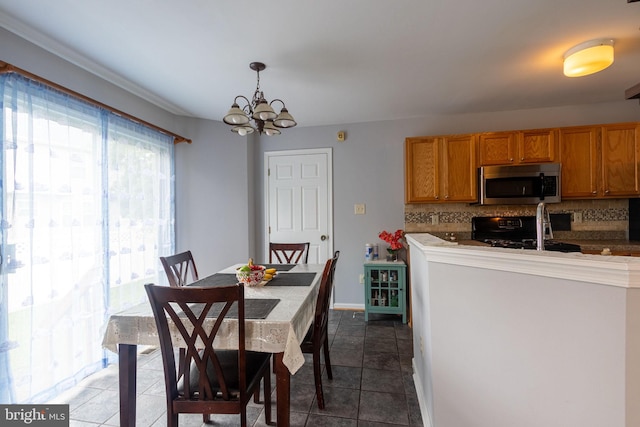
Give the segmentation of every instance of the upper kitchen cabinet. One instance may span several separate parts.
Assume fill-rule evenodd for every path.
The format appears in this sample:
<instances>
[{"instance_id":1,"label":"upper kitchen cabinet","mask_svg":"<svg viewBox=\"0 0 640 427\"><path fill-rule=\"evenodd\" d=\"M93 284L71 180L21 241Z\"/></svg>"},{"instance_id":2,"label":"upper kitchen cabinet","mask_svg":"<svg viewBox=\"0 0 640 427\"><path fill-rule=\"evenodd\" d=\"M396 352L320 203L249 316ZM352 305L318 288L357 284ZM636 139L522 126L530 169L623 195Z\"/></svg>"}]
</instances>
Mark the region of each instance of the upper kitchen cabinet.
<instances>
[{"instance_id":1,"label":"upper kitchen cabinet","mask_svg":"<svg viewBox=\"0 0 640 427\"><path fill-rule=\"evenodd\" d=\"M640 125L633 123L628 124L606 125L601 128L602 182L602 190L605 197L635 197L639 195L639 165L638 146L640 131Z\"/></svg>"},{"instance_id":2,"label":"upper kitchen cabinet","mask_svg":"<svg viewBox=\"0 0 640 427\"><path fill-rule=\"evenodd\" d=\"M617 198L636 197L640 195L639 180L639 162L638 143L640 132L640 126L636 123L606 125L563 128L559 130L560 152L560 158L562 165L562 199L572 199L601 198Z\"/></svg>"},{"instance_id":3,"label":"upper kitchen cabinet","mask_svg":"<svg viewBox=\"0 0 640 427\"><path fill-rule=\"evenodd\" d=\"M439 197L440 173L439 169L440 163L439 159L440 155L440 139L433 137L425 137L421 138L407 138L405 142L405 203L434 202Z\"/></svg>"},{"instance_id":4,"label":"upper kitchen cabinet","mask_svg":"<svg viewBox=\"0 0 640 427\"><path fill-rule=\"evenodd\" d=\"M478 154L479 166L504 165L535 163L546 163L556 161L556 138L557 131L552 129L538 129L536 130L529 130L517 131L484 133L479 135L478 146Z\"/></svg>"},{"instance_id":5,"label":"upper kitchen cabinet","mask_svg":"<svg viewBox=\"0 0 640 427\"><path fill-rule=\"evenodd\" d=\"M562 165L561 176L561 198L573 198L580 199L597 197L597 178L598 164L597 148L600 132L600 127L573 127L559 129L560 160Z\"/></svg>"},{"instance_id":6,"label":"upper kitchen cabinet","mask_svg":"<svg viewBox=\"0 0 640 427\"><path fill-rule=\"evenodd\" d=\"M476 140L476 135L454 135L439 137L423 137L407 138L405 142L405 203L473 202L477 201Z\"/></svg>"}]
</instances>

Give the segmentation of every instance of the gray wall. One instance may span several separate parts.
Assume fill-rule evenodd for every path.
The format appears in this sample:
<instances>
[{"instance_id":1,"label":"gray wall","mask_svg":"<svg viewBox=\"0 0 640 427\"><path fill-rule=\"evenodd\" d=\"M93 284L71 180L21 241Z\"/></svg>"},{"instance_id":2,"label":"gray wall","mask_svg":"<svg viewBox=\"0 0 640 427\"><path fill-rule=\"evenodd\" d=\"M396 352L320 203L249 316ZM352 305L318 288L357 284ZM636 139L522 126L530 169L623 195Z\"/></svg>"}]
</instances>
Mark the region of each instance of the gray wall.
<instances>
[{"instance_id":1,"label":"gray wall","mask_svg":"<svg viewBox=\"0 0 640 427\"><path fill-rule=\"evenodd\" d=\"M532 110L426 117L404 120L316 127L300 127L287 130L277 137L239 137L231 133L227 126L217 121L190 119L173 115L59 58L0 28L0 60L8 62L145 120L192 139L194 144L180 144L176 146L177 250L192 249L201 274L208 274L232 263L241 262L250 255L263 260L264 231L263 214L263 159L265 151L308 148L333 147L334 218L333 243L335 249L341 250L341 258L336 271L336 303L338 307L363 307L363 287L358 280L364 258L364 246L367 242L383 244L376 236L383 229L391 231L404 226L403 146L405 137L416 136L634 121L640 120L640 108L637 101L624 101L624 88L620 89L620 101L615 103L572 106ZM354 203L366 203L366 215L353 215ZM346 132L346 142L337 143L335 136L340 129ZM295 115L295 106L290 105L291 112Z\"/></svg>"},{"instance_id":2,"label":"gray wall","mask_svg":"<svg viewBox=\"0 0 640 427\"><path fill-rule=\"evenodd\" d=\"M176 147L176 234L178 250L191 250L201 277L215 272L232 264L243 262L250 254L249 248L253 241L250 237L250 230L246 225L250 223L251 213L249 195L252 191L250 177L247 172L251 167L252 158L249 154L247 139L238 137L230 132L227 125L220 122L190 119L185 135L194 140L192 144L179 143Z\"/></svg>"}]
</instances>

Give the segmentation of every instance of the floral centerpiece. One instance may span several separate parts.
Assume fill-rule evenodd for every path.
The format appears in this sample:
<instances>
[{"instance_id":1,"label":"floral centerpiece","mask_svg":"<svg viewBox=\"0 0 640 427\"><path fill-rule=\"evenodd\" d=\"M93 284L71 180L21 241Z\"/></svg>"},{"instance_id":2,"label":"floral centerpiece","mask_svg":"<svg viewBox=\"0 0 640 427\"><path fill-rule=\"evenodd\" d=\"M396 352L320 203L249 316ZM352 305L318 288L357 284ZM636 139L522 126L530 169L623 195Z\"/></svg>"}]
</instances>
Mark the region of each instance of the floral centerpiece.
<instances>
[{"instance_id":1,"label":"floral centerpiece","mask_svg":"<svg viewBox=\"0 0 640 427\"><path fill-rule=\"evenodd\" d=\"M397 229L394 233L390 233L385 230L379 233L379 238L390 244L390 246L386 249L389 254L387 260L393 261L397 260L397 254L400 249L404 248L403 239L404 241L404 231L401 229Z\"/></svg>"}]
</instances>

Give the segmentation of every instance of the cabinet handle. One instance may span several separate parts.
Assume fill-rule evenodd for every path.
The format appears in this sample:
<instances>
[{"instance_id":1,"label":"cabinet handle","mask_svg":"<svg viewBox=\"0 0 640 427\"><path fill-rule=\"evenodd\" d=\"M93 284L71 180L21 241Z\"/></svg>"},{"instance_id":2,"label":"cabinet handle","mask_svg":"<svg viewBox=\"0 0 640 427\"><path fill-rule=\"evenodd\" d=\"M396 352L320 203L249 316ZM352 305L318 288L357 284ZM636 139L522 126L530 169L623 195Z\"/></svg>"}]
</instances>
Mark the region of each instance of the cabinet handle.
<instances>
[{"instance_id":1,"label":"cabinet handle","mask_svg":"<svg viewBox=\"0 0 640 427\"><path fill-rule=\"evenodd\" d=\"M609 190L605 190L605 194L609 194L611 192Z\"/></svg>"},{"instance_id":2,"label":"cabinet handle","mask_svg":"<svg viewBox=\"0 0 640 427\"><path fill-rule=\"evenodd\" d=\"M439 196L435 196L435 199L438 200L439 198Z\"/></svg>"},{"instance_id":3,"label":"cabinet handle","mask_svg":"<svg viewBox=\"0 0 640 427\"><path fill-rule=\"evenodd\" d=\"M449 199L449 195L447 195L446 194L445 199Z\"/></svg>"},{"instance_id":4,"label":"cabinet handle","mask_svg":"<svg viewBox=\"0 0 640 427\"><path fill-rule=\"evenodd\" d=\"M595 191L592 191L592 194L595 195L597 194L597 191L593 190Z\"/></svg>"},{"instance_id":5,"label":"cabinet handle","mask_svg":"<svg viewBox=\"0 0 640 427\"><path fill-rule=\"evenodd\" d=\"M522 156L520 160L523 161L526 159L523 157Z\"/></svg>"},{"instance_id":6,"label":"cabinet handle","mask_svg":"<svg viewBox=\"0 0 640 427\"><path fill-rule=\"evenodd\" d=\"M512 161L515 159L511 158L509 160L510 162L514 162Z\"/></svg>"}]
</instances>

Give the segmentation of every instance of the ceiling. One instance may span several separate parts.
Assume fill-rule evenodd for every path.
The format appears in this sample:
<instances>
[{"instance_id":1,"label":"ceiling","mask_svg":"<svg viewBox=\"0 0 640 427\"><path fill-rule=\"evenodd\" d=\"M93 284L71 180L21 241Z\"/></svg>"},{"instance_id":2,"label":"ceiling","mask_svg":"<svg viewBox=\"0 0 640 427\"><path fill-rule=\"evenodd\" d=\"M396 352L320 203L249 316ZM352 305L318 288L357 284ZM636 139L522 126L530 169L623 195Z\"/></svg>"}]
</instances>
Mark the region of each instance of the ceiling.
<instances>
[{"instance_id":1,"label":"ceiling","mask_svg":"<svg viewBox=\"0 0 640 427\"><path fill-rule=\"evenodd\" d=\"M339 124L428 116L500 111L624 100L624 91L640 82L640 3L629 3L625 0L314 0L228 1L198 0L121 0L99 1L75 0L0 0L0 26L176 114L220 121L237 95L252 96L256 86L256 73L248 68L251 61L265 62L268 68L260 74L260 85L267 99L281 98L300 126ZM615 40L615 63L607 69L591 76L568 78L562 74L563 53L583 41L609 37Z\"/></svg>"}]
</instances>

